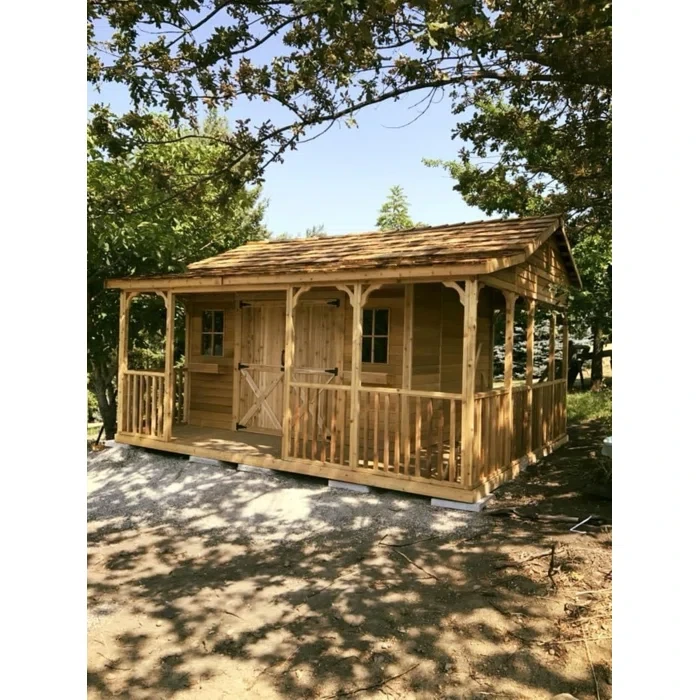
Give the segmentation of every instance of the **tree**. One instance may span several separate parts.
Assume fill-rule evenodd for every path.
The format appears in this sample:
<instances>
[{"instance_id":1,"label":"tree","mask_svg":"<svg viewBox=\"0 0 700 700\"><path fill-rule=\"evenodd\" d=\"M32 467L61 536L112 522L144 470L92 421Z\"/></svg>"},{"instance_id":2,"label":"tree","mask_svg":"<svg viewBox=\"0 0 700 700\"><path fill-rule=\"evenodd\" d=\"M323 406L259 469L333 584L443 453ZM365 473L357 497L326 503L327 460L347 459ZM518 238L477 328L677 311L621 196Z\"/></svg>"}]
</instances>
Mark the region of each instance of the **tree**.
<instances>
[{"instance_id":1,"label":"tree","mask_svg":"<svg viewBox=\"0 0 700 700\"><path fill-rule=\"evenodd\" d=\"M315 225L311 227L306 229L304 233L304 238L324 238L328 236L328 234L325 229L325 224Z\"/></svg>"},{"instance_id":2,"label":"tree","mask_svg":"<svg viewBox=\"0 0 700 700\"><path fill-rule=\"evenodd\" d=\"M535 105L545 121L569 121L569 115L585 114L586 123L570 124L576 132L606 128L599 118L607 109L612 82L611 57L611 3L606 0L426 0L407 2L396 0L243 0L213 4L208 0L153 0L137 3L114 0L88 0L88 80L97 87L109 81L127 87L133 108L121 117L103 118L101 134L104 145L117 152L138 146L145 139L152 108L165 109L176 123L194 121L201 105L228 109L239 100L259 99L272 104L263 120L238 119L231 133L220 140L225 146L228 171L252 154L259 175L267 164L337 122L353 125L361 109L419 91L425 92L426 109L438 92L447 93L455 113L470 116L471 107L490 103L494 95L501 95L509 105ZM595 174L587 170L577 174L590 180ZM100 23L100 39L94 28Z\"/></svg>"},{"instance_id":3,"label":"tree","mask_svg":"<svg viewBox=\"0 0 700 700\"><path fill-rule=\"evenodd\" d=\"M117 153L147 142L148 110L157 105L178 121L193 120L202 103L228 109L239 99L260 99L277 105L261 122L238 120L231 134L218 140L226 148L217 172L236 173L235 167L251 158L255 175L261 175L266 165L338 122L353 126L362 109L420 91L427 110L438 93L447 95L461 121L453 134L465 144L455 165L459 192L484 211L511 214L567 212L569 233L578 250L588 297L576 296L571 310L591 326L594 344L593 378L596 385L602 380L602 341L609 328L609 282L611 238L611 177L612 5L608 0L420 0L319 0L222 2L213 7L206 0L154 0L137 4L120 0L88 0L88 79L96 85L111 81L127 86L134 109L118 118L102 118L100 135L104 146ZM108 37L98 41L93 26L97 20Z\"/></svg>"},{"instance_id":4,"label":"tree","mask_svg":"<svg viewBox=\"0 0 700 700\"><path fill-rule=\"evenodd\" d=\"M225 148L209 137L226 133L225 123L213 116L208 118L201 131L173 129L166 117L152 117L146 137L160 144L132 149L124 156L112 156L99 146L99 121L88 123L88 268L87 289L88 311L88 353L89 387L96 395L107 438L114 437L116 418L116 351L118 343L118 294L103 287L107 277L182 272L188 263L266 236L262 221L266 204L260 200L260 188L233 184L246 174L238 172L235 177L199 177L203 172L210 175ZM133 303L134 327L141 329L135 340L141 351L147 353L157 346L162 323L162 303L139 296ZM186 194L172 195L186 189Z\"/></svg>"},{"instance_id":5,"label":"tree","mask_svg":"<svg viewBox=\"0 0 700 700\"><path fill-rule=\"evenodd\" d=\"M390 190L388 197L380 209L376 224L382 231L413 228L414 224L408 212L408 199L400 186L393 186Z\"/></svg>"}]
</instances>

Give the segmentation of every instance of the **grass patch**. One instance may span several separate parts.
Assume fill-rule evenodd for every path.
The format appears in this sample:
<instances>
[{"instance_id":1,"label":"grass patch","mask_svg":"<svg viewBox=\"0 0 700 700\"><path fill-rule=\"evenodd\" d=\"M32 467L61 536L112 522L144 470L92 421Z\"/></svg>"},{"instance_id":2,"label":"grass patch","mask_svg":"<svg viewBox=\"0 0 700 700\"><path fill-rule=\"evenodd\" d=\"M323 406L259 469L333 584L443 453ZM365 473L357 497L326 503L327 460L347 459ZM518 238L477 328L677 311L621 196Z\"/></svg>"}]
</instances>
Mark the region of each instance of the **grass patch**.
<instances>
[{"instance_id":1,"label":"grass patch","mask_svg":"<svg viewBox=\"0 0 700 700\"><path fill-rule=\"evenodd\" d=\"M601 419L605 421L608 425L612 426L612 391L606 388L599 392L593 392L587 391L570 393L567 398L567 418L569 423L574 424L583 423L592 420Z\"/></svg>"}]
</instances>

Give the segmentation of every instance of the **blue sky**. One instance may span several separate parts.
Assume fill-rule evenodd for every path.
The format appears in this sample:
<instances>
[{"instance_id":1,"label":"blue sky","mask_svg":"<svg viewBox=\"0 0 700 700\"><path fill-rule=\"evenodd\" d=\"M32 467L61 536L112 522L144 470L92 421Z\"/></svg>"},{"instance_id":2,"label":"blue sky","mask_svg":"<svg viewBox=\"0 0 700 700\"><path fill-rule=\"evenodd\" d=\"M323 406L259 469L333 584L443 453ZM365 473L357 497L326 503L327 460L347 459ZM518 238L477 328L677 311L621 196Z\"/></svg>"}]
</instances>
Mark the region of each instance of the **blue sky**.
<instances>
[{"instance_id":1,"label":"blue sky","mask_svg":"<svg viewBox=\"0 0 700 700\"><path fill-rule=\"evenodd\" d=\"M377 212L394 184L402 186L408 198L412 220L432 225L474 220L486 218L479 209L467 206L453 188L454 182L444 170L423 166L421 158L455 159L463 142L450 139L457 119L450 113L449 100L435 101L423 116L404 128L395 128L413 120L425 105L414 106L425 94L413 93L397 101L368 108L356 114L357 127L335 126L324 135L287 154L284 163L270 165L267 171L263 191L268 203L266 222L272 233L298 235L314 225L324 225L327 233L336 234L376 229ZM230 120L249 116L255 121L278 117L286 123L290 118L270 107L270 103L250 103L246 101L225 114ZM88 105L103 101L119 114L129 108L127 95L121 87L108 85L98 94L88 88Z\"/></svg>"}]
</instances>

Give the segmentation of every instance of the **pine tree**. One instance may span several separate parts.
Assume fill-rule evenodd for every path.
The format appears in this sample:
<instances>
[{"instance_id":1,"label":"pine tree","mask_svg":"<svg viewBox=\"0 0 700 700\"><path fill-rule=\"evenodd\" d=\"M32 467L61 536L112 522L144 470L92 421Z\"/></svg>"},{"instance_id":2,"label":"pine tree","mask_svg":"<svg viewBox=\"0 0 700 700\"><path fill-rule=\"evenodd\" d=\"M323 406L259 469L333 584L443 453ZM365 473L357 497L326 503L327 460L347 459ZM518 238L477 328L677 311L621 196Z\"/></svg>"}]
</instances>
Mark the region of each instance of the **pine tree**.
<instances>
[{"instance_id":1,"label":"pine tree","mask_svg":"<svg viewBox=\"0 0 700 700\"><path fill-rule=\"evenodd\" d=\"M414 224L408 212L408 201L405 194L400 186L393 186L390 190L389 196L380 209L376 224L382 231L412 228Z\"/></svg>"}]
</instances>

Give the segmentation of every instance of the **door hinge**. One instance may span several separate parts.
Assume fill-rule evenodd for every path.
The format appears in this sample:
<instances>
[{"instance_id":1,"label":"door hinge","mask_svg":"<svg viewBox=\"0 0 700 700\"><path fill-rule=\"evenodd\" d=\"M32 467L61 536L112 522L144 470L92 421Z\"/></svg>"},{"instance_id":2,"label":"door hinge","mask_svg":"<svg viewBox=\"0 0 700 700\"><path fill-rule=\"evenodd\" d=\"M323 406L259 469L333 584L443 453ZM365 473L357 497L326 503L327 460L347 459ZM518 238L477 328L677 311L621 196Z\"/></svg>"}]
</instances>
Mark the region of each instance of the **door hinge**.
<instances>
[{"instance_id":1,"label":"door hinge","mask_svg":"<svg viewBox=\"0 0 700 700\"><path fill-rule=\"evenodd\" d=\"M334 300L329 300L328 299L327 304L331 306L340 307L340 299L332 299Z\"/></svg>"},{"instance_id":2,"label":"door hinge","mask_svg":"<svg viewBox=\"0 0 700 700\"><path fill-rule=\"evenodd\" d=\"M236 425L236 430L241 430L246 429L246 426L237 422Z\"/></svg>"},{"instance_id":3,"label":"door hinge","mask_svg":"<svg viewBox=\"0 0 700 700\"><path fill-rule=\"evenodd\" d=\"M250 307L251 305L251 303L247 302L241 300L239 303L239 308Z\"/></svg>"},{"instance_id":4,"label":"door hinge","mask_svg":"<svg viewBox=\"0 0 700 700\"><path fill-rule=\"evenodd\" d=\"M238 366L238 370L240 370L248 368L249 366L250 365L239 362Z\"/></svg>"},{"instance_id":5,"label":"door hinge","mask_svg":"<svg viewBox=\"0 0 700 700\"><path fill-rule=\"evenodd\" d=\"M324 372L330 374L335 375L333 376L338 376L338 369L336 366L335 368L325 369Z\"/></svg>"}]
</instances>

